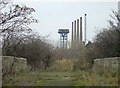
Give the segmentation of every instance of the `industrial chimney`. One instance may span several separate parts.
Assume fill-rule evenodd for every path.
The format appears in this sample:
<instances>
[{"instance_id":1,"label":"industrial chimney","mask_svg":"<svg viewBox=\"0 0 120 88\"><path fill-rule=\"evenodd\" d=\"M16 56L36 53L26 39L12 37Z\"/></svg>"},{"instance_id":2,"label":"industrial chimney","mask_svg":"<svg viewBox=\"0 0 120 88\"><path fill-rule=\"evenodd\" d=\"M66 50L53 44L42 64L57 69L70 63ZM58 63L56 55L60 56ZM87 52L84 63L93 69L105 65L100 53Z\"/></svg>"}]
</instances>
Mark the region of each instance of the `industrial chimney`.
<instances>
[{"instance_id":1,"label":"industrial chimney","mask_svg":"<svg viewBox=\"0 0 120 88\"><path fill-rule=\"evenodd\" d=\"M82 44L82 17L80 17L80 41Z\"/></svg>"},{"instance_id":2,"label":"industrial chimney","mask_svg":"<svg viewBox=\"0 0 120 88\"><path fill-rule=\"evenodd\" d=\"M74 22L74 41L76 41L76 19Z\"/></svg>"},{"instance_id":3,"label":"industrial chimney","mask_svg":"<svg viewBox=\"0 0 120 88\"><path fill-rule=\"evenodd\" d=\"M72 44L74 39L73 32L73 21L72 23Z\"/></svg>"},{"instance_id":4,"label":"industrial chimney","mask_svg":"<svg viewBox=\"0 0 120 88\"><path fill-rule=\"evenodd\" d=\"M85 28L84 26L85 30L85 37L84 35L85 39L85 45L86 43L86 18L87 14L85 14Z\"/></svg>"},{"instance_id":5,"label":"industrial chimney","mask_svg":"<svg viewBox=\"0 0 120 88\"><path fill-rule=\"evenodd\" d=\"M72 40L71 44L76 43L82 43L83 39L82 41L83 37L82 30L82 17L79 17L81 18L73 21L75 22L72 22ZM76 26L76 22L77 20L77 24ZM77 30L76 28L77 26ZM86 34L84 35L86 36ZM87 37L85 37L85 38L86 38Z\"/></svg>"},{"instance_id":6,"label":"industrial chimney","mask_svg":"<svg viewBox=\"0 0 120 88\"><path fill-rule=\"evenodd\" d=\"M77 19L77 42L79 42L79 19Z\"/></svg>"}]
</instances>

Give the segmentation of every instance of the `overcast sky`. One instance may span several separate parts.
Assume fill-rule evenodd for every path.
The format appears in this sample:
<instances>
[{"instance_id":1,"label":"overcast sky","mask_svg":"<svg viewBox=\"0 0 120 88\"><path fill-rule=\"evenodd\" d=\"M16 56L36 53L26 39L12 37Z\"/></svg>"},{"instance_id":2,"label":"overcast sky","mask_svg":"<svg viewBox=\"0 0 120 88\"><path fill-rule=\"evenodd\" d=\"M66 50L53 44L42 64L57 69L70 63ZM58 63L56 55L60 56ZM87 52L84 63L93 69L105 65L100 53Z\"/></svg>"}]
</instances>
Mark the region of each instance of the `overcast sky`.
<instances>
[{"instance_id":1,"label":"overcast sky","mask_svg":"<svg viewBox=\"0 0 120 88\"><path fill-rule=\"evenodd\" d=\"M112 15L112 10L118 11L118 5L117 1L115 2L114 2L111 0L111 2L105 2L102 0L104 2L95 2L95 0L92 1L94 2L79 2L76 0L76 2L65 0L67 2L63 2L61 1L57 2L53 0L51 2L47 2L47 0L43 1L39 2L41 1L33 0L30 2L16 2L20 4L25 4L25 5L33 8L37 11L33 14L34 18L38 19L39 22L36 24L31 25L31 26L33 29L35 31L39 33L43 36L50 34L50 39L55 42L59 40L59 34L57 33L59 28L66 28L70 30L69 36L68 37L70 41L71 39L71 34L72 22L75 20L81 18L79 17L83 17L83 33L84 31L84 15L86 12L87 16L87 40L92 40L96 33L103 28L108 26L108 24L107 20L111 19L110 16L111 13Z\"/></svg>"}]
</instances>

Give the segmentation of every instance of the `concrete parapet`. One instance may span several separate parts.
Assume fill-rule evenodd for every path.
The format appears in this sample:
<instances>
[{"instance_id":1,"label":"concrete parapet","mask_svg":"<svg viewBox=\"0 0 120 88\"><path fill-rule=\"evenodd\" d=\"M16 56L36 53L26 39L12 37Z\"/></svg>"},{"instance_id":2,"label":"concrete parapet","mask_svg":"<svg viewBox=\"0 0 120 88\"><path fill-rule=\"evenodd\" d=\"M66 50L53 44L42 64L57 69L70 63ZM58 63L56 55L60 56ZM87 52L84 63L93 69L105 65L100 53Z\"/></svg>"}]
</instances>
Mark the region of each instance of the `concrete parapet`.
<instances>
[{"instance_id":1,"label":"concrete parapet","mask_svg":"<svg viewBox=\"0 0 120 88\"><path fill-rule=\"evenodd\" d=\"M0 57L2 60L2 68L3 74L5 72L9 72L11 69L12 67L12 72L17 72L21 69L26 69L27 67L27 60L25 58L21 58L9 56L0 56Z\"/></svg>"},{"instance_id":2,"label":"concrete parapet","mask_svg":"<svg viewBox=\"0 0 120 88\"><path fill-rule=\"evenodd\" d=\"M94 62L93 71L96 72L104 72L108 70L114 72L118 72L118 61L120 58L120 57L110 57L112 58L107 58L95 59Z\"/></svg>"}]
</instances>

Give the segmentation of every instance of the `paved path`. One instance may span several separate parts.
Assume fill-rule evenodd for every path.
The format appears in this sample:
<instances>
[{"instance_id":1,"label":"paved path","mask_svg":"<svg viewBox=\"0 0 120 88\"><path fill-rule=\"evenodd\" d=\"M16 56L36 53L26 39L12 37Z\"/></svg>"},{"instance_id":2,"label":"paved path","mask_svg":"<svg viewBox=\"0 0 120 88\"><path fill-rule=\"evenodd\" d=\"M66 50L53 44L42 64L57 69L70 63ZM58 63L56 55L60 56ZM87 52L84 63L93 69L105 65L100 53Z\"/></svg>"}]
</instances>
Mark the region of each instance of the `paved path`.
<instances>
[{"instance_id":1,"label":"paved path","mask_svg":"<svg viewBox=\"0 0 120 88\"><path fill-rule=\"evenodd\" d=\"M39 78L39 81L38 79L36 83L38 87L39 86L74 86L76 83L78 79L76 78L81 74L79 73L70 73L66 72L62 73L63 72L59 73L55 72L56 73L42 73L38 74Z\"/></svg>"}]
</instances>

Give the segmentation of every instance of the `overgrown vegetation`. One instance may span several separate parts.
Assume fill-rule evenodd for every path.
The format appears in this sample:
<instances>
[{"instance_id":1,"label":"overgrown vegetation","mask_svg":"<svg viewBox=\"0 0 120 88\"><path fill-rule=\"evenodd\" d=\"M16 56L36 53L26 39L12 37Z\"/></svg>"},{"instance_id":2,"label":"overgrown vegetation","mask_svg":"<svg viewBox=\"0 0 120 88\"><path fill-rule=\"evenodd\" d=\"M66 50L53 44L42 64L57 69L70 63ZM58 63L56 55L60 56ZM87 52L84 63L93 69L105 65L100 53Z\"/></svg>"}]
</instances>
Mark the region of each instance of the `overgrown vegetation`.
<instances>
[{"instance_id":1,"label":"overgrown vegetation","mask_svg":"<svg viewBox=\"0 0 120 88\"><path fill-rule=\"evenodd\" d=\"M28 64L29 65L33 68L31 69L38 69L36 68L46 69L49 65L50 64L53 50L51 49L53 49L52 45L47 42L47 36L43 37L42 38L39 34L32 32L32 28L29 27L29 24L38 22L37 21L37 20L32 17L32 13L36 11L32 8L25 6L21 6L13 4L5 0L6 1L2 0L0 2L1 7L3 5L0 10L1 10L1 14L0 15L1 19L0 28L3 28L0 31L1 37L3 38L2 43L2 52L3 56L9 56L22 57L27 58ZM8 10L3 10L6 8ZM10 7L10 8L8 7L9 5Z\"/></svg>"},{"instance_id":2,"label":"overgrown vegetation","mask_svg":"<svg viewBox=\"0 0 120 88\"><path fill-rule=\"evenodd\" d=\"M114 78L111 74L107 73L107 75L101 74L97 74L91 73L87 71L88 72L47 72L36 71L32 72L23 72L18 75L15 77L10 81L4 84L4 86L118 86L118 78L117 74Z\"/></svg>"},{"instance_id":3,"label":"overgrown vegetation","mask_svg":"<svg viewBox=\"0 0 120 88\"><path fill-rule=\"evenodd\" d=\"M75 86L103 86L101 85L108 86L116 86L117 84L118 79L117 78L117 74L111 73L107 73L106 71L106 75L103 73L94 74L91 69L94 63L94 59L98 58L113 57L119 57L120 55L120 30L119 25L115 26L114 22L110 21L109 22L111 26L108 28L104 29L97 34L94 38L93 42L89 41L86 45L83 43L78 43L74 42L71 46L71 47L67 49L63 49L58 47L56 48L48 42L47 38L48 36L43 37L38 34L33 32L31 27L30 29L29 24L33 23L37 23L38 21L32 17L32 13L36 11L32 8L26 6L22 6L14 4L11 3L6 0L1 0L0 3L0 29L0 34L3 40L2 41L2 52L3 56L23 57L27 59L28 65L31 69L29 71L25 71L21 69L19 73L18 74L16 73L8 72L4 80L3 81L3 85L12 85L16 86L21 85L30 85L28 86L35 85L39 86L45 84L45 78L43 75L43 79L38 77L41 72L37 73L39 74L33 74L38 70L44 71L65 72L79 72L79 75L72 75L68 77L68 79L70 79L68 83L69 84L73 82ZM54 78L50 79L47 76L47 81L49 81L53 80L53 84L58 78L58 82L62 82L64 83L63 79L65 78L67 79L67 74L62 76L62 77L58 75L55 73ZM116 25L120 23L119 15L115 12L113 12L117 21ZM72 77L76 77L75 79L71 79ZM50 76L50 73L47 75ZM7 7L9 6L10 8ZM35 71L33 72L30 71Z\"/></svg>"},{"instance_id":4,"label":"overgrown vegetation","mask_svg":"<svg viewBox=\"0 0 120 88\"><path fill-rule=\"evenodd\" d=\"M27 62L31 69L31 70L42 69L46 70L48 68L52 58L53 46L49 43L47 41L47 36L43 37L42 37L38 34L33 32L32 30L33 29L29 27L29 24L36 23L37 23L37 20L32 17L32 13L36 11L32 8L26 6L22 6L14 4L6 0L0 0L0 20L1 18L0 25L0 33L2 40L1 42L2 46L2 54L3 56L7 56L22 57L27 58ZM5 75L4 74L3 80L3 84L5 80L6 82L5 76L10 76L9 75L12 77L18 73L12 73L13 65L10 66L11 70ZM13 63L14 65L14 62Z\"/></svg>"}]
</instances>

